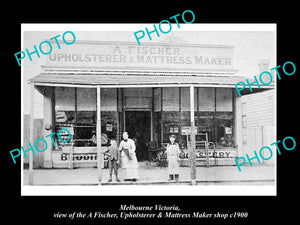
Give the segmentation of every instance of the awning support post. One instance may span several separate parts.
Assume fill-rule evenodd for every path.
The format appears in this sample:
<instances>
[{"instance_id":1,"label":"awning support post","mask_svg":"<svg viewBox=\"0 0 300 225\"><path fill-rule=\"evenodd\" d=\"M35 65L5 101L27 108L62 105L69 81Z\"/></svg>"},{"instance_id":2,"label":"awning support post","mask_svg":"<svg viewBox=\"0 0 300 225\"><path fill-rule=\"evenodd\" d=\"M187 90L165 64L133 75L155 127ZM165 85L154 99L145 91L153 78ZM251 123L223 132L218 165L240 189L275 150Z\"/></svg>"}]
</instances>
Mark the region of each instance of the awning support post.
<instances>
[{"instance_id":1,"label":"awning support post","mask_svg":"<svg viewBox=\"0 0 300 225\"><path fill-rule=\"evenodd\" d=\"M97 147L97 160L98 178L98 185L102 185L102 158L101 141L101 89L99 85L97 85L97 120L96 129Z\"/></svg>"},{"instance_id":2,"label":"awning support post","mask_svg":"<svg viewBox=\"0 0 300 225\"><path fill-rule=\"evenodd\" d=\"M32 82L30 86L30 122L30 143L33 144L34 142L34 83ZM33 185L33 153L34 152L30 151L28 153L29 166L28 179L28 183L29 185Z\"/></svg>"},{"instance_id":3,"label":"awning support post","mask_svg":"<svg viewBox=\"0 0 300 225\"><path fill-rule=\"evenodd\" d=\"M191 85L190 88L190 118L191 130L190 139L191 143L189 155L190 155L190 161L191 179L191 183L192 185L196 185L196 173L195 154L196 145L195 140L195 127L194 108L194 85Z\"/></svg>"}]
</instances>

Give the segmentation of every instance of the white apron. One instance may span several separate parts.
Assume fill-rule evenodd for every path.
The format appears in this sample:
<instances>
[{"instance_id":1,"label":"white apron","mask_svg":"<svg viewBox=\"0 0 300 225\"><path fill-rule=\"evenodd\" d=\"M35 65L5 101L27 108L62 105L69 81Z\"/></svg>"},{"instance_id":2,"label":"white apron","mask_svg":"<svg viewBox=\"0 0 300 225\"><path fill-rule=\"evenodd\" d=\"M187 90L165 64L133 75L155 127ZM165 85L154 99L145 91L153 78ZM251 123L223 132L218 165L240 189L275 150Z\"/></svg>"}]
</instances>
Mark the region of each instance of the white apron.
<instances>
[{"instance_id":1,"label":"white apron","mask_svg":"<svg viewBox=\"0 0 300 225\"><path fill-rule=\"evenodd\" d=\"M122 152L121 150L121 168L123 168L125 173L125 179L137 179L139 178L138 173L138 163L137 158L135 153L135 149L136 149L134 141L132 139L128 139L128 140L126 143L123 139L121 142L119 148L120 150L124 149L128 149L131 158L130 160L123 150Z\"/></svg>"},{"instance_id":2,"label":"white apron","mask_svg":"<svg viewBox=\"0 0 300 225\"><path fill-rule=\"evenodd\" d=\"M175 144L169 144L167 145L166 154L167 152L168 166L169 174L179 174L179 165L177 159L178 161L178 155L180 152L180 151L179 147L177 143L173 143Z\"/></svg>"}]
</instances>

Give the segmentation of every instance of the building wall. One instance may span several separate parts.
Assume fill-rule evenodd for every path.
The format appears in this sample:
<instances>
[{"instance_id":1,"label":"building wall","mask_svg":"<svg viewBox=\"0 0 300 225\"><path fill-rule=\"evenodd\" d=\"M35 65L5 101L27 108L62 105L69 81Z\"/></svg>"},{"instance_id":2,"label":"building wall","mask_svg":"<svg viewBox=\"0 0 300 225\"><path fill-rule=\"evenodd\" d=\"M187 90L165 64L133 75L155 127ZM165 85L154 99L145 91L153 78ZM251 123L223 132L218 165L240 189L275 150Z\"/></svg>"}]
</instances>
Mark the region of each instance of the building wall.
<instances>
[{"instance_id":1,"label":"building wall","mask_svg":"<svg viewBox=\"0 0 300 225\"><path fill-rule=\"evenodd\" d=\"M30 125L29 127L30 121L30 115L25 114L23 118L23 141L22 145L24 149L25 150L29 149L30 135ZM42 119L34 119L34 139L32 140L36 140L39 138L43 138L43 128L44 120ZM33 157L33 167L36 168L42 168L43 166L44 157L44 153L39 152L35 150L35 154ZM23 160L23 164L24 164L26 168L29 162L28 157L27 155L27 159L22 153ZM44 149L44 144L40 141L38 142L37 143L37 147L40 149ZM31 143L33 147L34 147L34 143Z\"/></svg>"},{"instance_id":2,"label":"building wall","mask_svg":"<svg viewBox=\"0 0 300 225\"><path fill-rule=\"evenodd\" d=\"M242 148L240 148L240 152L239 156L245 156L245 154L248 154L250 158L254 156L254 150L259 154L260 148L264 146L270 146L270 144L276 141L275 128L276 130L275 123L276 116L275 97L275 90L269 90L263 92L246 95L242 96L240 102L240 113L239 117L241 121L242 140L241 142ZM261 163L270 164L274 164L276 157L276 152L273 147L273 157L269 160L265 161L261 159ZM266 151L262 153L265 158L268 158L270 152ZM257 163L257 159L250 161L253 163Z\"/></svg>"}]
</instances>

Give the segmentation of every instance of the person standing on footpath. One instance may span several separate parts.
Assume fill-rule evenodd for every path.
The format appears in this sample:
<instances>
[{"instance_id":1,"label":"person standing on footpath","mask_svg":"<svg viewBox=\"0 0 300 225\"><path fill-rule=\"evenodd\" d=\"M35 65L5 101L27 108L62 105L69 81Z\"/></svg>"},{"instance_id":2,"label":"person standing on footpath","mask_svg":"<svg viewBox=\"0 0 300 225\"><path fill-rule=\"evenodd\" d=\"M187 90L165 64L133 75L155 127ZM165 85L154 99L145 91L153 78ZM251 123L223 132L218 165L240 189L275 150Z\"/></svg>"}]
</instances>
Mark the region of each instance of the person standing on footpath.
<instances>
[{"instance_id":1,"label":"person standing on footpath","mask_svg":"<svg viewBox=\"0 0 300 225\"><path fill-rule=\"evenodd\" d=\"M171 181L175 179L177 182L179 179L179 168L178 157L181 151L179 147L178 143L175 142L176 138L176 136L174 135L170 135L169 138L170 142L167 146L165 153L167 154L168 164L169 176L169 180L167 181Z\"/></svg>"},{"instance_id":2,"label":"person standing on footpath","mask_svg":"<svg viewBox=\"0 0 300 225\"><path fill-rule=\"evenodd\" d=\"M124 181L137 181L139 177L138 174L138 164L136 155L135 151L136 149L135 142L131 139L128 137L128 133L124 131L123 135L123 139L120 144L119 147L120 152L121 150L121 161L122 169L123 167L125 173L125 177Z\"/></svg>"},{"instance_id":3,"label":"person standing on footpath","mask_svg":"<svg viewBox=\"0 0 300 225\"><path fill-rule=\"evenodd\" d=\"M115 138L112 138L110 141L110 145L108 148L108 149L104 154L108 155L109 169L110 174L110 178L109 178L108 182L112 182L112 175L114 169L115 178L117 182L121 182L120 181L118 177L118 171L120 156L120 152L118 146L117 148L117 143Z\"/></svg>"}]
</instances>

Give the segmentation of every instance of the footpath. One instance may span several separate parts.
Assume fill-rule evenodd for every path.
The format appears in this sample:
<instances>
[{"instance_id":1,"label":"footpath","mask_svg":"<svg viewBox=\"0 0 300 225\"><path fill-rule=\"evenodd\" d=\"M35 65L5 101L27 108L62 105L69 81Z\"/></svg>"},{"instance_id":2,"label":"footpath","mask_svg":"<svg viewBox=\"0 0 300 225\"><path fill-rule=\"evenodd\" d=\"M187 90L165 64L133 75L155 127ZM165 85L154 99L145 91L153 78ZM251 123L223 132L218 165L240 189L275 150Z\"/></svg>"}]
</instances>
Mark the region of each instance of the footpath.
<instances>
[{"instance_id":1,"label":"footpath","mask_svg":"<svg viewBox=\"0 0 300 225\"><path fill-rule=\"evenodd\" d=\"M197 167L196 172L197 176L196 181L197 185L274 185L276 174L275 167L266 165L257 165L252 167L244 165L241 172L239 172L236 166L201 167ZM33 185L98 185L98 174L97 168L77 168L73 169L33 169ZM113 181L109 183L107 182L109 177L109 170L106 168L102 170L102 185L129 185L133 184L140 185L149 185L153 184L158 185L190 185L190 168L186 167L180 167L180 174L178 182L168 182L168 167L163 167L161 168L150 164L146 162L139 162L139 173L140 179L136 182L123 181L123 169L119 169L119 177L122 182L115 182L115 178L113 174ZM23 169L23 184L28 186L28 169Z\"/></svg>"}]
</instances>

